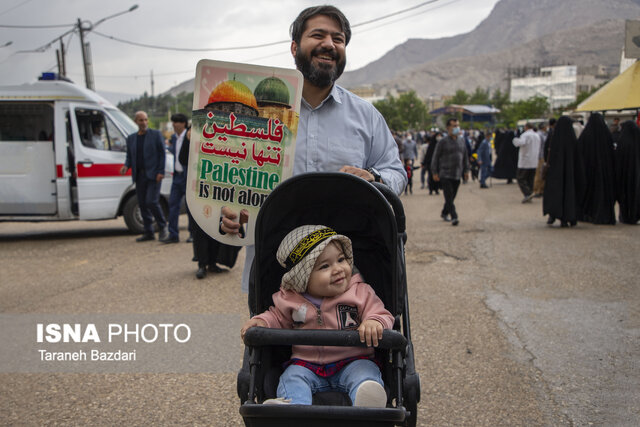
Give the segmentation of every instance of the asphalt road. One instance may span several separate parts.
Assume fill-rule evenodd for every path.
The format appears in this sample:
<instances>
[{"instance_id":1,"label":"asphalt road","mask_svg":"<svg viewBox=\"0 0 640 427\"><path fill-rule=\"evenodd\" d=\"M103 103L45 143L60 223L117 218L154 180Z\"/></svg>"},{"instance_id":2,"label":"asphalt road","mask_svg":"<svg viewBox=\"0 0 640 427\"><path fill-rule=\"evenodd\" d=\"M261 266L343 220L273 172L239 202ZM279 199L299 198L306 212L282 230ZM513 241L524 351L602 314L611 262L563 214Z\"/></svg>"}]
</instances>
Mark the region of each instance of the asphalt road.
<instances>
[{"instance_id":1,"label":"asphalt road","mask_svg":"<svg viewBox=\"0 0 640 427\"><path fill-rule=\"evenodd\" d=\"M539 198L523 206L517 186L494 180L492 188L481 191L475 183L461 186L457 202L461 223L457 228L439 219L442 196L430 196L416 184L412 195L402 196L408 219L407 266L413 339L422 386L422 400L419 407L419 425L516 426L576 425L631 426L640 424L640 226L598 226L580 223L576 228L547 227ZM157 242L136 243L120 219L111 221L50 223L0 223L0 315L41 314L79 314L94 316L112 313L169 314L216 314L229 320L219 335L220 344L212 357L220 368L206 373L120 373L116 374L60 373L0 373L0 425L241 425L235 378L242 356L239 327L247 316L246 297L238 290L244 250L235 269L197 281L190 244L163 245ZM182 238L186 237L186 218L182 218Z\"/></svg>"}]
</instances>

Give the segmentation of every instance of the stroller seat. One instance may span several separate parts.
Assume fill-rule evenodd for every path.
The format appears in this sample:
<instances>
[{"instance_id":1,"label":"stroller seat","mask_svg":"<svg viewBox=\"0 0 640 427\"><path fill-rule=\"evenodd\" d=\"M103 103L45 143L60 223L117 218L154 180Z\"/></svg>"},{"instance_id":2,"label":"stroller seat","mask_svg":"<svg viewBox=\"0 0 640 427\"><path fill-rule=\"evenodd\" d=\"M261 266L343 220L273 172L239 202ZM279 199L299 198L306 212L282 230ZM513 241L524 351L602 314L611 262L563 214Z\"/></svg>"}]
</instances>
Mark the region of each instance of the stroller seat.
<instances>
[{"instance_id":1,"label":"stroller seat","mask_svg":"<svg viewBox=\"0 0 640 427\"><path fill-rule=\"evenodd\" d=\"M393 330L385 330L376 352L377 359L382 362L381 371L388 399L386 408L353 407L347 394L333 393L314 396L313 405L262 405L263 400L275 397L275 391L283 363L290 358L292 345L362 346L357 331L323 330L289 330L254 327L246 332L244 340L246 345L242 368L238 374L238 395L241 402L240 413L247 426L366 426L415 426L417 418L417 404L420 398L419 376L415 371L414 353L411 339L404 255L405 227L404 209L398 197L385 184L369 183L358 177L343 173L312 173L295 176L281 183L266 199L257 217L255 233L255 256L249 283L249 307L251 316L261 313L273 305L272 294L278 291L284 270L277 262L275 254L280 243L287 233L300 225L311 224L325 225L350 238L353 246L355 266L395 318Z\"/></svg>"}]
</instances>

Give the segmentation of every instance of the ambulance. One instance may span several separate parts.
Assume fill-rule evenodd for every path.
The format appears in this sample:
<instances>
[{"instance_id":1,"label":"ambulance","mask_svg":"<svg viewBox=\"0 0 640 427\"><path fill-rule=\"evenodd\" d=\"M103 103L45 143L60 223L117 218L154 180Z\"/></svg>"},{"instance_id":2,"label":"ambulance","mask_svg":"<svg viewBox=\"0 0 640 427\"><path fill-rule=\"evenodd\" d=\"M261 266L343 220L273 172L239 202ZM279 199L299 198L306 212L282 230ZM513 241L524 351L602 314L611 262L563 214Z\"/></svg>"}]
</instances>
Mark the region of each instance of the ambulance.
<instances>
[{"instance_id":1,"label":"ambulance","mask_svg":"<svg viewBox=\"0 0 640 427\"><path fill-rule=\"evenodd\" d=\"M126 157L126 136L139 130L127 115L96 93L67 81L60 80L54 73L44 73L37 82L15 86L0 86L0 221L104 220L123 216L127 226L133 233L143 233L143 225L131 176L131 169L125 176L119 174ZM161 204L166 215L173 171L173 156L167 152L165 177L161 189Z\"/></svg>"}]
</instances>

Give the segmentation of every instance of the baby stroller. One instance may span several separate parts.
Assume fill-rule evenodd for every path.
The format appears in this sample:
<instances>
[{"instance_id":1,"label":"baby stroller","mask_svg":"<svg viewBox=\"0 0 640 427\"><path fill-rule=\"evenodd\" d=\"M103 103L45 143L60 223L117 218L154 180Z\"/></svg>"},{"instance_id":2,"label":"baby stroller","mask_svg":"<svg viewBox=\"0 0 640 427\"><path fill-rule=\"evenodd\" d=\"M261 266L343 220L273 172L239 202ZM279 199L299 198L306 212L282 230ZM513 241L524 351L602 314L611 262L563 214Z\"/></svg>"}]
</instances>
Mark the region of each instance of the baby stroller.
<instances>
[{"instance_id":1,"label":"baby stroller","mask_svg":"<svg viewBox=\"0 0 640 427\"><path fill-rule=\"evenodd\" d=\"M357 331L319 330L285 330L254 327L246 332L243 366L238 375L237 389L241 404L240 411L246 426L364 426L415 426L420 392L419 377L415 370L414 353L411 339L404 253L404 243L406 239L404 209L399 199L386 185L369 183L360 178L345 173L309 173L290 178L278 186L265 201L257 218L255 256L249 283L249 303L251 316L261 313L273 304L271 295L278 290L284 270L278 263L275 255L280 242L289 231L303 224L323 224L352 239L355 266L395 317L394 330L384 330L383 338L376 350L376 355L382 363L382 374L388 398L387 408L354 407L346 394L331 392L314 394L313 405L262 405L263 400L275 397L279 378L283 371L282 364L290 358L292 344L307 345L361 346Z\"/></svg>"}]
</instances>

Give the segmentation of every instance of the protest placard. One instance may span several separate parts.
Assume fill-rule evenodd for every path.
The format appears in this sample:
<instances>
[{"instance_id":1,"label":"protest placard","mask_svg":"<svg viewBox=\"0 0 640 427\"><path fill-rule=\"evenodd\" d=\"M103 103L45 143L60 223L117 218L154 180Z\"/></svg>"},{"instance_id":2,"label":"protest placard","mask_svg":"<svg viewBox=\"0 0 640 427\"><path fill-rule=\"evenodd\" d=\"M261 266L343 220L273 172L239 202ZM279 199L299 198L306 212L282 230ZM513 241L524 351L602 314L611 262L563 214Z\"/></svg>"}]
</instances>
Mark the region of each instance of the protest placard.
<instances>
[{"instance_id":1,"label":"protest placard","mask_svg":"<svg viewBox=\"0 0 640 427\"><path fill-rule=\"evenodd\" d=\"M254 226L258 212L267 196L278 184L292 175L303 80L301 73L295 70L207 60L202 60L198 63L196 71L186 195L187 204L194 219L205 232L220 242L239 246L254 244ZM219 226L221 219L221 208L227 206L239 214L239 220L242 224L242 232L238 236L221 233Z\"/></svg>"}]
</instances>

